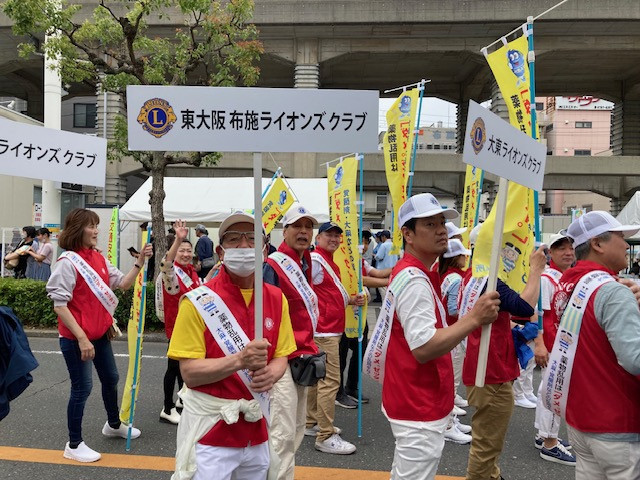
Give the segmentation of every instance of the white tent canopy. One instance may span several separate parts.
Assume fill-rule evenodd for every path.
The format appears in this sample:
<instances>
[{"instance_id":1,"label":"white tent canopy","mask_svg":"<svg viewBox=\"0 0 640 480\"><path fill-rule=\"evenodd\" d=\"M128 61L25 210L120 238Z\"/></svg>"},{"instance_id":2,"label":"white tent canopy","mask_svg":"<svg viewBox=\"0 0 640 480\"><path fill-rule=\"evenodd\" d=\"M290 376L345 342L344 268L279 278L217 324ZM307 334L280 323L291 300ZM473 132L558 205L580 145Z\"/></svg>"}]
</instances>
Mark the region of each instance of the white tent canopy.
<instances>
[{"instance_id":1,"label":"white tent canopy","mask_svg":"<svg viewBox=\"0 0 640 480\"><path fill-rule=\"evenodd\" d=\"M636 191L630 200L627 204L621 211L617 217L616 217L619 222L624 225L640 225L640 191ZM629 238L636 240L640 238L640 232Z\"/></svg>"},{"instance_id":2,"label":"white tent canopy","mask_svg":"<svg viewBox=\"0 0 640 480\"><path fill-rule=\"evenodd\" d=\"M238 210L253 210L253 177L209 177L205 178L183 177L165 177L164 182L165 198L163 206L165 220L170 221L180 219L194 223L220 223L232 212ZM328 189L326 178L287 179L288 184L300 203L306 207L319 222L329 221ZM126 221L151 221L149 198L152 180L150 177L120 209L120 219ZM263 191L271 180L263 177Z\"/></svg>"}]
</instances>

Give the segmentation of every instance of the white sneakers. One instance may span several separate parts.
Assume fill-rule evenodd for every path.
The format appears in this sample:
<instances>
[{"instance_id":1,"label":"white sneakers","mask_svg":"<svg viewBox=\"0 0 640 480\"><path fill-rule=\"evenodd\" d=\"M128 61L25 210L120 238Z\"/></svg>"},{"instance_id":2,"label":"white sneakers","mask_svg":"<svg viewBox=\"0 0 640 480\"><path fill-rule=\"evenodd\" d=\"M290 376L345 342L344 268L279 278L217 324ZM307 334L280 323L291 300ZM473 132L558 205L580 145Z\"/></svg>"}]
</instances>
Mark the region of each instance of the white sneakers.
<instances>
[{"instance_id":1,"label":"white sneakers","mask_svg":"<svg viewBox=\"0 0 640 480\"><path fill-rule=\"evenodd\" d=\"M348 442L343 439L335 432L332 436L321 442L316 441L315 446L316 450L326 453L344 455L353 454L356 450L356 446Z\"/></svg>"},{"instance_id":2,"label":"white sneakers","mask_svg":"<svg viewBox=\"0 0 640 480\"><path fill-rule=\"evenodd\" d=\"M159 421L161 422L168 423L176 425L179 423L180 419L180 413L175 409L177 408L172 408L169 414L165 413L164 407L161 411Z\"/></svg>"},{"instance_id":3,"label":"white sneakers","mask_svg":"<svg viewBox=\"0 0 640 480\"><path fill-rule=\"evenodd\" d=\"M514 399L514 405L520 407L530 409L535 409L536 407L536 403L530 400L526 397L523 395L517 395Z\"/></svg>"},{"instance_id":4,"label":"white sneakers","mask_svg":"<svg viewBox=\"0 0 640 480\"><path fill-rule=\"evenodd\" d=\"M465 434L471 434L472 428L470 425L467 425L460 422L458 418L454 416L453 418L453 422L456 426L459 431Z\"/></svg>"},{"instance_id":5,"label":"white sneakers","mask_svg":"<svg viewBox=\"0 0 640 480\"><path fill-rule=\"evenodd\" d=\"M463 398L458 394L456 394L454 400L454 405L460 408L465 408L469 406L469 404L467 400Z\"/></svg>"},{"instance_id":6,"label":"white sneakers","mask_svg":"<svg viewBox=\"0 0 640 480\"><path fill-rule=\"evenodd\" d=\"M108 422L106 422L102 430L102 434L108 437L118 437L126 439L128 432L128 425L123 423L116 429L109 426ZM140 430L132 426L131 437L133 439L138 438L141 434Z\"/></svg>"},{"instance_id":7,"label":"white sneakers","mask_svg":"<svg viewBox=\"0 0 640 480\"><path fill-rule=\"evenodd\" d=\"M451 426L446 429L444 435L445 441L448 441L459 444L467 444L472 442L472 436L465 433L459 430L458 425L455 421L451 422Z\"/></svg>"},{"instance_id":8,"label":"white sneakers","mask_svg":"<svg viewBox=\"0 0 640 480\"><path fill-rule=\"evenodd\" d=\"M305 428L304 435L307 436L317 436L320 430L320 428L318 424L317 424L312 427L308 428L310 427ZM342 429L338 427L334 426L333 428L334 432L335 433L339 435L342 433Z\"/></svg>"},{"instance_id":9,"label":"white sneakers","mask_svg":"<svg viewBox=\"0 0 640 480\"><path fill-rule=\"evenodd\" d=\"M457 416L464 416L468 413L466 411L458 406L454 405L452 412L452 414L456 415Z\"/></svg>"},{"instance_id":10,"label":"white sneakers","mask_svg":"<svg viewBox=\"0 0 640 480\"><path fill-rule=\"evenodd\" d=\"M101 454L95 451L86 445L84 441L79 444L77 448L73 449L69 447L69 442L66 443L64 452L62 457L84 463L88 463L97 461L101 458Z\"/></svg>"}]
</instances>

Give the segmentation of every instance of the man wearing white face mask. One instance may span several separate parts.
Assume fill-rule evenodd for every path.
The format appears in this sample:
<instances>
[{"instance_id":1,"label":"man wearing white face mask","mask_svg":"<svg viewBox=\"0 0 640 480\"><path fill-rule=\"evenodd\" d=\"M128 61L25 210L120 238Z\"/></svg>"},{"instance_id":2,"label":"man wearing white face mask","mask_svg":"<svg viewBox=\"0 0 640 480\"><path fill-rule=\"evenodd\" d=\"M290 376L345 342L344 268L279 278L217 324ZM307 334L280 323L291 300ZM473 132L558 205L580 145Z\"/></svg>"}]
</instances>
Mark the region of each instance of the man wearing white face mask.
<instances>
[{"instance_id":1,"label":"man wearing white face mask","mask_svg":"<svg viewBox=\"0 0 640 480\"><path fill-rule=\"evenodd\" d=\"M254 276L255 242L265 240L254 238L253 216L240 212L231 215L223 221L219 229L220 241L217 251L223 263L218 275L204 285L187 293L181 302L168 353L170 357L179 360L185 387L180 393L184 406L177 434L176 471L172 478L202 480L211 478L244 480L265 479L270 461L267 426L264 416L269 411L269 397L265 394L288 368L287 356L296 349L286 298L277 287L263 284L263 340L249 340L255 338L253 291Z\"/></svg>"}]
</instances>

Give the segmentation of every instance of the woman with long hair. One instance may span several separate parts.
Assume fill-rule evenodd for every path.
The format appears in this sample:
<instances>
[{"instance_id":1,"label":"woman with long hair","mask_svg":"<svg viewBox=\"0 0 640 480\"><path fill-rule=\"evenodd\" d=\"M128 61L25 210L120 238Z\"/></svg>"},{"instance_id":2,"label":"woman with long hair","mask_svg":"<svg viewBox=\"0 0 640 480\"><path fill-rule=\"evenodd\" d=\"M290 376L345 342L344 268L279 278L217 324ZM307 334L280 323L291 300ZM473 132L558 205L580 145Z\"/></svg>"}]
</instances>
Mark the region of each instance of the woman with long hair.
<instances>
[{"instance_id":1,"label":"woman with long hair","mask_svg":"<svg viewBox=\"0 0 640 480\"><path fill-rule=\"evenodd\" d=\"M66 250L59 258L47 284L48 296L54 301L54 310L57 315L60 345L68 370L71 382L71 389L67 412L69 438L64 451L64 457L81 462L93 462L100 459L101 455L86 445L82 436L82 422L85 404L92 389L92 362L96 369L102 388L102 396L107 415L107 420L102 430L103 436L127 438L128 425L122 424L119 417L117 386L119 378L111 345L110 330L114 321L113 316L118 301L112 289L118 288L124 290L131 286L143 265L143 259L152 255L151 246L147 245L131 270L126 275L107 262L96 248L97 243L99 217L95 212L79 208L71 211L64 220L64 228L58 239L59 246ZM132 427L131 438L138 438L140 430Z\"/></svg>"}]
</instances>

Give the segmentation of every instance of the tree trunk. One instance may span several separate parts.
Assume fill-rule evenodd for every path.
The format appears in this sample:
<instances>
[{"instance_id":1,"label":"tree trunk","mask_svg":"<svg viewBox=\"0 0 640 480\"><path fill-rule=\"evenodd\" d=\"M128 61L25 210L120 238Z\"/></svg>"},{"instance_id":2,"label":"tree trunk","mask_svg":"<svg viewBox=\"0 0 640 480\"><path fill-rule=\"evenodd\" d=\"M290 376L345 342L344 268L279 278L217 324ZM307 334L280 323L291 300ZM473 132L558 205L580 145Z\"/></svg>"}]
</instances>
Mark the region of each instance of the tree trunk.
<instances>
[{"instance_id":1,"label":"tree trunk","mask_svg":"<svg viewBox=\"0 0 640 480\"><path fill-rule=\"evenodd\" d=\"M152 187L149 196L154 241L155 255L155 274L157 275L160 271L160 263L167 251L167 245L163 207L163 203L165 198L164 183L164 177L166 166L166 161L164 157L164 152L153 152L152 169L151 167ZM155 278L148 281L155 281Z\"/></svg>"}]
</instances>

